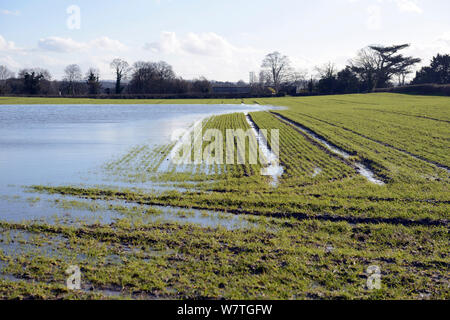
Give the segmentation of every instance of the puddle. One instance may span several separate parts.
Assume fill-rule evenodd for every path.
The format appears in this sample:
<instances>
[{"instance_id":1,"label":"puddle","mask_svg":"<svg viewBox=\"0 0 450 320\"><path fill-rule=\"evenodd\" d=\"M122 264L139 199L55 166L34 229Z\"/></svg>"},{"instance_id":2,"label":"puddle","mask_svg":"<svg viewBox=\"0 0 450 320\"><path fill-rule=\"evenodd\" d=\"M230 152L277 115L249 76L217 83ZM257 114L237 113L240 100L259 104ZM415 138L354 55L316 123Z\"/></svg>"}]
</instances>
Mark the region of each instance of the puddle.
<instances>
[{"instance_id":1,"label":"puddle","mask_svg":"<svg viewBox=\"0 0 450 320\"><path fill-rule=\"evenodd\" d=\"M61 224L77 226L80 222L109 224L121 218L126 217L132 221L136 219L149 223L170 223L193 224L207 228L215 228L222 227L231 230L251 228L258 226L257 222L251 222L245 217L227 213L167 206L137 204L123 200L94 200L65 195L38 193L29 193L27 199L20 197L11 197L8 201L8 208L2 211L2 217L4 221L15 222L29 220L52 224Z\"/></svg>"},{"instance_id":2,"label":"puddle","mask_svg":"<svg viewBox=\"0 0 450 320\"><path fill-rule=\"evenodd\" d=\"M355 165L357 168L358 173L366 178L369 182L379 185L383 185L386 184L382 181L376 178L376 177L372 171L362 164L360 163L355 163Z\"/></svg>"},{"instance_id":3,"label":"puddle","mask_svg":"<svg viewBox=\"0 0 450 320\"><path fill-rule=\"evenodd\" d=\"M318 167L317 166L314 170L313 174L312 175L313 178L319 175L322 171L322 169Z\"/></svg>"},{"instance_id":4,"label":"puddle","mask_svg":"<svg viewBox=\"0 0 450 320\"><path fill-rule=\"evenodd\" d=\"M170 223L193 224L206 228L210 227L213 228L223 227L229 230L246 229L259 226L256 222L248 221L245 217L227 213L210 211L206 210L188 209L170 206L151 205L138 205L135 203L118 200L112 201L96 200L94 201L105 209L105 211L113 213L117 217L118 215L131 217L131 221L135 218L146 223L153 223L157 222L164 223ZM113 206L113 208L107 210L106 208ZM154 212L155 208L158 212Z\"/></svg>"},{"instance_id":5,"label":"puddle","mask_svg":"<svg viewBox=\"0 0 450 320\"><path fill-rule=\"evenodd\" d=\"M302 132L306 134L311 138L325 147L332 152L339 155L345 159L348 159L352 156L347 152L334 145L307 128L295 122L277 114L275 115L278 119L293 126ZM375 174L367 167L361 163L355 162L354 164L358 173L364 177L370 182L379 185L384 185L384 182L376 178Z\"/></svg>"},{"instance_id":6,"label":"puddle","mask_svg":"<svg viewBox=\"0 0 450 320\"><path fill-rule=\"evenodd\" d=\"M88 221L104 223L111 223L115 217L119 217L118 213L110 212L106 212L98 209L95 202L91 202L78 206L63 205L72 201L78 201L81 199L70 196L64 196L56 194L52 194L40 193L21 188L13 189L8 192L16 191L19 195L4 197L0 203L0 219L3 221L14 222L18 222L34 220L39 220L47 222L56 217L62 219L68 217L74 217L78 219L82 219Z\"/></svg>"},{"instance_id":7,"label":"puddle","mask_svg":"<svg viewBox=\"0 0 450 320\"><path fill-rule=\"evenodd\" d=\"M79 262L93 262L99 257L94 257L87 252L76 252L73 250L68 249L69 239L59 235L53 235L36 233L20 230L3 230L2 235L0 235L0 252L9 257L14 259L25 255L34 256L44 256L49 258L62 260L66 262L77 260ZM101 258L107 263L116 263L120 260L118 255L110 254Z\"/></svg>"},{"instance_id":8,"label":"puddle","mask_svg":"<svg viewBox=\"0 0 450 320\"><path fill-rule=\"evenodd\" d=\"M246 229L257 226L257 223L252 223L248 221L243 217L231 214L223 213L218 213L209 211L188 209L190 210L171 207L159 207L164 211L162 215L156 216L152 218L152 222L172 222L196 224L202 227L208 227L215 228L222 227L229 230Z\"/></svg>"},{"instance_id":9,"label":"puddle","mask_svg":"<svg viewBox=\"0 0 450 320\"><path fill-rule=\"evenodd\" d=\"M22 279L14 276L13 275L5 274L1 274L0 272L0 279L5 280L9 282L14 282L14 283L27 281L26 279Z\"/></svg>"},{"instance_id":10,"label":"puddle","mask_svg":"<svg viewBox=\"0 0 450 320\"><path fill-rule=\"evenodd\" d=\"M86 263L95 262L96 257L88 258L89 252L84 253L75 247L58 247L55 243L54 239L63 239L59 236L52 236L32 233L27 231L17 230L0 230L0 252L5 255L13 259L29 255L30 257L41 256L49 257L63 260L68 263L77 265ZM123 258L129 259L133 256L143 261L148 262L152 259L164 256L178 254L176 250L170 249L156 249L139 246L131 246L123 244L113 245L107 247L112 251L106 255L100 263L106 265L112 264L119 265L123 263ZM106 297L116 297L137 299L142 298L150 298L154 296L146 293L133 293L123 289L122 287L115 285L98 286L83 278L82 274L81 283L81 289L73 292L81 292L89 294L100 294ZM45 284L55 284L65 286L64 281L51 278L45 279L35 279L29 278L25 272L11 273L8 269L8 263L0 260L0 280L12 283L23 282L36 285ZM33 243L33 239L38 242L41 240L50 242L37 244Z\"/></svg>"},{"instance_id":11,"label":"puddle","mask_svg":"<svg viewBox=\"0 0 450 320\"><path fill-rule=\"evenodd\" d=\"M279 157L269 148L267 140L263 134L261 134L255 123L253 121L247 111L245 114L246 120L253 132L256 137L257 143L260 151L263 155L267 162L264 168L261 169L261 175L267 176L271 176L272 180L271 185L275 187L279 184L279 179L284 172L284 168L279 164Z\"/></svg>"},{"instance_id":12,"label":"puddle","mask_svg":"<svg viewBox=\"0 0 450 320\"><path fill-rule=\"evenodd\" d=\"M88 294L100 294L106 297L117 298L121 297L122 298L132 298L128 293L120 291L120 288L117 288L117 291L112 289L106 289L96 288L89 284L82 284L81 289L79 290L74 290L74 292L82 292ZM18 283L20 282L24 282L32 284L48 284L47 282L43 282L32 279L27 279L18 277L8 274L0 274L0 279L4 280L8 282Z\"/></svg>"}]
</instances>

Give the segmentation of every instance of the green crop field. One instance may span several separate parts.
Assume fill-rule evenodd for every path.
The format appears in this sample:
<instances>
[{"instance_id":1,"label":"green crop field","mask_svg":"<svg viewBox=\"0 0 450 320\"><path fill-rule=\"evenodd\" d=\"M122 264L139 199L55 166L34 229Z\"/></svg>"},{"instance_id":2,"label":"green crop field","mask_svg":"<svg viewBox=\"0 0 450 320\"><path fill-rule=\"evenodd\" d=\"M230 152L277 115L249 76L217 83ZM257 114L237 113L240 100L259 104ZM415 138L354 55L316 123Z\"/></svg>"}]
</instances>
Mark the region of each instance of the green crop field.
<instances>
[{"instance_id":1,"label":"green crop field","mask_svg":"<svg viewBox=\"0 0 450 320\"><path fill-rule=\"evenodd\" d=\"M334 96L219 100L128 100L17 98L0 97L0 104L172 104L230 104L239 103L281 106L285 108L262 112L250 112L249 117L259 129L269 129L268 141L270 146L270 129L278 129L280 140L280 164L285 171L276 185L271 184L271 178L260 174L261 164L248 164L248 150L245 164L189 165L181 171L174 165L164 174L157 170L174 146L139 146L103 165L105 173L127 183L156 183L166 188L145 192L138 188L114 189L98 186L26 186L31 191L55 196L55 205L67 208L82 208L97 212L107 209L120 213L120 217L109 224L56 217L53 223L40 221L0 222L0 263L12 278L0 278L0 298L149 299L157 298L234 299L449 299L450 273L448 221L450 216L450 98L392 94L366 94ZM245 116L238 113L212 117L203 121L203 130L217 129L225 135L227 129L250 129ZM67 276L64 272L70 265L79 265L87 287L80 291L68 291L64 282ZM162 220L162 208L173 208L180 219L196 215L216 221L216 226ZM375 289L367 287L369 266L376 266L381 271L381 288ZM11 253L1 249L11 242L29 248ZM362 164L379 184L360 174ZM332 151L327 145L345 151L348 157ZM236 227L227 227L236 218L239 222Z\"/></svg>"}]
</instances>

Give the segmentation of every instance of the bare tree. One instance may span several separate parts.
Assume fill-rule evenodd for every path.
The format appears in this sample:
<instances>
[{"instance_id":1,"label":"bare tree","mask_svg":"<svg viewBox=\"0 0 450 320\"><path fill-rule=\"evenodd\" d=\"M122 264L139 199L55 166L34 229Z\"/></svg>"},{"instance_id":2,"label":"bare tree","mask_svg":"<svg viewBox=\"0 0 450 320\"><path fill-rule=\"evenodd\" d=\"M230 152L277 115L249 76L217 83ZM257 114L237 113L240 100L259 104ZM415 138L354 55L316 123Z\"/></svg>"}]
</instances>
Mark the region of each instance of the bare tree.
<instances>
[{"instance_id":1,"label":"bare tree","mask_svg":"<svg viewBox=\"0 0 450 320\"><path fill-rule=\"evenodd\" d=\"M261 70L259 73L259 82L260 86L264 86L263 87L270 84L270 80L271 76L268 71L264 70Z\"/></svg>"},{"instance_id":2,"label":"bare tree","mask_svg":"<svg viewBox=\"0 0 450 320\"><path fill-rule=\"evenodd\" d=\"M121 81L126 79L131 69L130 68L129 64L125 60L119 59L115 59L111 62L110 66L114 71L116 75L116 83L115 92L116 94L120 94L122 90L121 83Z\"/></svg>"},{"instance_id":3,"label":"bare tree","mask_svg":"<svg viewBox=\"0 0 450 320\"><path fill-rule=\"evenodd\" d=\"M69 89L72 93L72 95L75 95L75 89L76 83L81 81L82 79L82 75L81 68L76 64L70 64L72 65L68 65L65 69L65 76L64 80L68 82L69 86Z\"/></svg>"},{"instance_id":4,"label":"bare tree","mask_svg":"<svg viewBox=\"0 0 450 320\"><path fill-rule=\"evenodd\" d=\"M6 66L0 65L0 80L6 80L14 77L14 73L9 70Z\"/></svg>"},{"instance_id":5,"label":"bare tree","mask_svg":"<svg viewBox=\"0 0 450 320\"><path fill-rule=\"evenodd\" d=\"M336 92L337 84L337 68L334 63L329 62L319 67L314 68L319 73L319 77L316 88L320 94L333 94Z\"/></svg>"},{"instance_id":6,"label":"bare tree","mask_svg":"<svg viewBox=\"0 0 450 320\"><path fill-rule=\"evenodd\" d=\"M171 65L163 61L157 62L147 62L139 61L133 64L133 71L129 85L129 89L134 93L166 93L169 89L169 91L176 76Z\"/></svg>"},{"instance_id":7,"label":"bare tree","mask_svg":"<svg viewBox=\"0 0 450 320\"><path fill-rule=\"evenodd\" d=\"M332 62L329 62L321 66L315 68L315 69L319 74L320 78L331 78L335 76L336 76L337 70L337 69L336 65Z\"/></svg>"},{"instance_id":8,"label":"bare tree","mask_svg":"<svg viewBox=\"0 0 450 320\"><path fill-rule=\"evenodd\" d=\"M212 90L212 86L211 82L206 79L206 78L202 76L198 79L193 80L192 84L192 88L193 92L198 93L210 93Z\"/></svg>"},{"instance_id":9,"label":"bare tree","mask_svg":"<svg viewBox=\"0 0 450 320\"><path fill-rule=\"evenodd\" d=\"M250 72L250 75L249 84L251 88L251 92L254 94L263 94L266 89L266 85L268 85L268 81L267 72L263 70L260 70L259 74L256 74L256 72Z\"/></svg>"},{"instance_id":10,"label":"bare tree","mask_svg":"<svg viewBox=\"0 0 450 320\"><path fill-rule=\"evenodd\" d=\"M306 80L308 73L308 71L304 69L299 69L290 73L290 81L293 83L302 82Z\"/></svg>"},{"instance_id":11,"label":"bare tree","mask_svg":"<svg viewBox=\"0 0 450 320\"><path fill-rule=\"evenodd\" d=\"M274 52L267 55L264 59L262 65L262 69L267 72L270 76L271 83L274 87L275 91L278 93L281 85L285 80L287 80L291 71L290 61L287 56L283 56L278 52Z\"/></svg>"},{"instance_id":12,"label":"bare tree","mask_svg":"<svg viewBox=\"0 0 450 320\"><path fill-rule=\"evenodd\" d=\"M154 66L159 79L164 80L170 80L175 78L175 73L173 70L172 66L167 63L163 61L162 61L155 63Z\"/></svg>"},{"instance_id":13,"label":"bare tree","mask_svg":"<svg viewBox=\"0 0 450 320\"><path fill-rule=\"evenodd\" d=\"M298 70L291 72L289 76L289 81L290 85L295 86L297 92L301 89L305 88L307 86L307 82L306 78L308 73L306 70Z\"/></svg>"},{"instance_id":14,"label":"bare tree","mask_svg":"<svg viewBox=\"0 0 450 320\"><path fill-rule=\"evenodd\" d=\"M378 58L375 52L368 48L364 48L359 51L356 58L350 60L350 66L352 71L356 73L367 88L368 91L371 91L374 85L375 81L376 71L378 64Z\"/></svg>"}]
</instances>

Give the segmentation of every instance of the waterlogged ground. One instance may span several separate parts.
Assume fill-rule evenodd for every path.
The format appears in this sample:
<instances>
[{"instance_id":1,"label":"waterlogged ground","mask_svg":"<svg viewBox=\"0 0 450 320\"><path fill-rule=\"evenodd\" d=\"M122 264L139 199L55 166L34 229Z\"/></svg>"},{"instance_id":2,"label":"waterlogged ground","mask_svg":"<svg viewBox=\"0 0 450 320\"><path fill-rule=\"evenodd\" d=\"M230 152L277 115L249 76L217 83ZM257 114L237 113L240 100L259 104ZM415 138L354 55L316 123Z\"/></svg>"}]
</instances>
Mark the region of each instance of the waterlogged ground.
<instances>
[{"instance_id":1,"label":"waterlogged ground","mask_svg":"<svg viewBox=\"0 0 450 320\"><path fill-rule=\"evenodd\" d=\"M76 105L0 106L0 297L30 299L222 299L449 299L449 178L448 144L450 137L450 98L376 94L302 98L282 98L241 100L169 101L172 105L109 106ZM175 165L166 159L183 148L183 142L170 140L174 128L192 130L194 122L205 130L217 129L225 135L226 129L268 130L268 136L255 136L265 156L272 161L265 164L221 165L191 164ZM66 269L75 265L81 270L81 289L68 291ZM279 130L279 161L273 161L272 129ZM43 100L0 98L0 103L44 103ZM70 103L98 103L98 100L71 100ZM59 99L45 103L68 103ZM151 104L169 103L155 99ZM273 170L273 175L260 175Z\"/></svg>"},{"instance_id":2,"label":"waterlogged ground","mask_svg":"<svg viewBox=\"0 0 450 320\"><path fill-rule=\"evenodd\" d=\"M154 154L161 146L170 145L173 132L177 130L188 130L194 122L215 115L236 112L244 112L267 109L268 107L218 104L214 105L106 105L97 106L89 105L5 105L0 108L0 219L16 220L40 218L59 212L49 208L47 213L40 201L34 201L30 207L28 200L40 198L29 189L24 192L23 186L46 185L113 186L127 188L140 187L144 189L170 190L174 185L166 186L150 181L142 183L119 178L103 169L118 158L137 149L148 157L147 162L140 158L139 171L143 172L156 165ZM131 164L125 163L126 167L131 168ZM148 156L153 152L153 157Z\"/></svg>"}]
</instances>

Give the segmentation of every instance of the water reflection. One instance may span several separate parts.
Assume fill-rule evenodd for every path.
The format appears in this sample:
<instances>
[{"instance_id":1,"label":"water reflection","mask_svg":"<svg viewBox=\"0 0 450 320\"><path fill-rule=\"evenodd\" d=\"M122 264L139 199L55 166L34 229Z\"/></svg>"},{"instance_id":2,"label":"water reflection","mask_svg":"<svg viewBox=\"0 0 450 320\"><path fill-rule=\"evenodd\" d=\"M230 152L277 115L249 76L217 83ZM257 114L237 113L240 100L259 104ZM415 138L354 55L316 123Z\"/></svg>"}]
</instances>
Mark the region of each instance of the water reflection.
<instances>
[{"instance_id":1,"label":"water reflection","mask_svg":"<svg viewBox=\"0 0 450 320\"><path fill-rule=\"evenodd\" d=\"M19 196L26 198L20 186L29 185L90 185L105 184L105 178L98 173L101 166L112 158L124 153L134 146L142 144L154 145L169 144L173 129L188 129L193 123L209 116L235 112L245 112L269 109L263 106L233 105L34 105L32 106L1 106L0 111L0 220L4 216L16 214L20 216L28 205L17 206L17 201L13 202L5 200L5 196ZM120 182L109 181L110 185L114 186ZM43 215L47 208L40 208ZM152 187L149 181L148 188Z\"/></svg>"}]
</instances>

